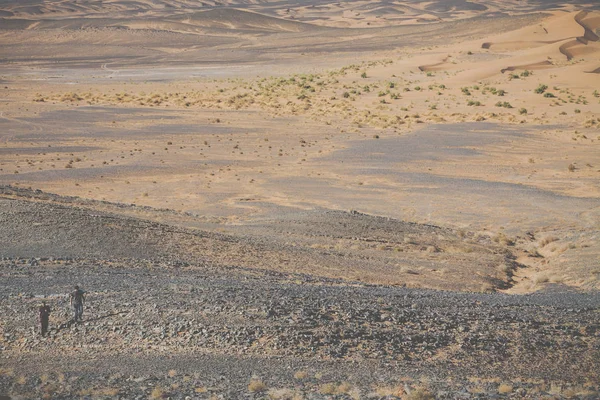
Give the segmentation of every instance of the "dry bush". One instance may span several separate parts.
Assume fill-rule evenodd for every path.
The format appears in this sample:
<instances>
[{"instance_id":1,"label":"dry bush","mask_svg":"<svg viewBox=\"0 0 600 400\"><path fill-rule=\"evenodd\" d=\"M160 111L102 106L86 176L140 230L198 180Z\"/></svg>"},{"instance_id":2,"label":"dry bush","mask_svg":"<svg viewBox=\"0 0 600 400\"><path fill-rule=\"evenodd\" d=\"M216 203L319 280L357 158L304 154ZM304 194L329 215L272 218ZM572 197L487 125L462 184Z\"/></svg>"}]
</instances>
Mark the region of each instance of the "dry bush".
<instances>
[{"instance_id":1,"label":"dry bush","mask_svg":"<svg viewBox=\"0 0 600 400\"><path fill-rule=\"evenodd\" d=\"M337 388L337 393L340 394L345 394L349 393L352 389L353 388L351 384L347 382L342 382Z\"/></svg>"},{"instance_id":2,"label":"dry bush","mask_svg":"<svg viewBox=\"0 0 600 400\"><path fill-rule=\"evenodd\" d=\"M304 398L301 394L297 393L293 390L286 388L279 389L270 389L267 393L269 399L276 400L300 400Z\"/></svg>"},{"instance_id":3,"label":"dry bush","mask_svg":"<svg viewBox=\"0 0 600 400\"><path fill-rule=\"evenodd\" d=\"M249 384L248 386L248 390L253 393L257 393L264 392L268 389L266 385L262 380L258 379L252 379Z\"/></svg>"},{"instance_id":4,"label":"dry bush","mask_svg":"<svg viewBox=\"0 0 600 400\"><path fill-rule=\"evenodd\" d=\"M321 394L330 395L336 394L337 390L337 388L336 384L332 383L327 383L320 386L319 391Z\"/></svg>"},{"instance_id":5,"label":"dry bush","mask_svg":"<svg viewBox=\"0 0 600 400\"><path fill-rule=\"evenodd\" d=\"M514 240L508 237L503 233L499 233L493 237L492 238L493 241L499 244L507 246L511 246L514 245Z\"/></svg>"},{"instance_id":6,"label":"dry bush","mask_svg":"<svg viewBox=\"0 0 600 400\"><path fill-rule=\"evenodd\" d=\"M294 374L294 378L300 380L306 379L308 377L308 373L306 371L302 370L299 371L298 371Z\"/></svg>"},{"instance_id":7,"label":"dry bush","mask_svg":"<svg viewBox=\"0 0 600 400\"><path fill-rule=\"evenodd\" d=\"M404 387L400 386L389 387L385 386L387 387L380 387L375 389L375 394L382 397L392 396L399 397L403 396L405 393Z\"/></svg>"},{"instance_id":8,"label":"dry bush","mask_svg":"<svg viewBox=\"0 0 600 400\"><path fill-rule=\"evenodd\" d=\"M166 392L159 386L155 386L150 395L150 399L154 400L166 398L168 396Z\"/></svg>"},{"instance_id":9,"label":"dry bush","mask_svg":"<svg viewBox=\"0 0 600 400\"><path fill-rule=\"evenodd\" d=\"M504 384L503 382L498 388L498 393L500 394L504 394L511 393L513 390L513 386L509 384Z\"/></svg>"},{"instance_id":10,"label":"dry bush","mask_svg":"<svg viewBox=\"0 0 600 400\"><path fill-rule=\"evenodd\" d=\"M424 388L417 388L409 393L405 398L407 400L434 400L435 398L434 396L428 389Z\"/></svg>"}]
</instances>

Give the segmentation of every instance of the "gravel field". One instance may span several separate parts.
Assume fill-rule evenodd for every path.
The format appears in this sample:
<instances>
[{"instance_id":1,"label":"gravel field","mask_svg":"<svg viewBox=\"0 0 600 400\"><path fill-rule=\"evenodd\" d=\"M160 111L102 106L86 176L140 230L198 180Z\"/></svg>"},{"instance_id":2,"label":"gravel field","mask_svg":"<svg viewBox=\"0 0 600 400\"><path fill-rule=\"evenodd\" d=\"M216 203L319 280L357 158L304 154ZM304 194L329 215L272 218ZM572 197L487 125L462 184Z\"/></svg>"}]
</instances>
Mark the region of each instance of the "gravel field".
<instances>
[{"instance_id":1,"label":"gravel field","mask_svg":"<svg viewBox=\"0 0 600 400\"><path fill-rule=\"evenodd\" d=\"M336 237L369 235L372 240L398 240L409 231L414 238L451 237L453 232L442 228L401 222L354 213L313 214L280 216L278 225L266 220L247 227L244 235L206 233L90 209L92 203L30 191L5 188L1 206L3 256L0 265L1 361L0 393L16 398L70 398L80 396L92 398L293 398L355 398L430 395L440 398L536 398L574 393L581 398L596 398L600 355L600 294L571 292L562 287L549 287L544 292L525 296L437 291L375 284L283 270L241 266L223 262L223 258L191 256L185 251L193 240L211 240L225 251L254 242L255 251L285 249L280 239L288 230L307 240L322 232L325 242L343 224ZM67 295L77 283L88 292L83 322L73 323ZM51 305L50 334L43 339L38 332L37 308L43 299ZM303 262L318 254L297 250Z\"/></svg>"}]
</instances>

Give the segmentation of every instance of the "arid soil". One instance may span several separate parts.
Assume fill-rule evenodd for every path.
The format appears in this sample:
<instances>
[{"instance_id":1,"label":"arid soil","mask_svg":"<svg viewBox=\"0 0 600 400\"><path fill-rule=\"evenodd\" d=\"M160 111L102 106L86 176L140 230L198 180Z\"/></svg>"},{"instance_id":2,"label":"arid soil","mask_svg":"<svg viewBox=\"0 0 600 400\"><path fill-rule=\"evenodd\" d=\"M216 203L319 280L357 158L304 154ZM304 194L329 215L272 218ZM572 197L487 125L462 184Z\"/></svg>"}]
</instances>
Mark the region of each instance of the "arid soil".
<instances>
[{"instance_id":1,"label":"arid soil","mask_svg":"<svg viewBox=\"0 0 600 400\"><path fill-rule=\"evenodd\" d=\"M569 292L562 290L529 296L497 294L464 294L368 284L356 281L258 268L244 268L225 264L194 246L193 242L208 242L215 253L229 253L232 247L260 247L290 259L279 262L295 265L289 246L275 240L276 232L246 235L218 235L94 211L92 205L57 204L38 192L28 200L22 191L19 197L2 200L2 242L6 244L2 267L2 344L3 356L2 385L14 398L83 396L136 398L155 397L183 398L192 395L202 398L216 395L228 398L261 397L290 398L294 396L355 398L431 394L438 398L495 396L500 393L532 398L570 393L589 398L597 396L600 295ZM323 212L301 218L282 218L278 224L310 239L316 230L326 237L335 234L330 225L349 224L345 234L369 231L374 241L410 235L423 243L430 237L452 237L452 233L435 227L386 221L364 215ZM76 281L88 290L84 322L73 323L64 291ZM35 327L35 307L44 298L54 309L49 337L41 338ZM302 261L319 261L325 267L328 260L318 252L302 255ZM494 246L479 244L474 252L493 251ZM376 270L373 260L364 259L365 270ZM237 255L238 264L253 258ZM296 254L309 250L296 245ZM349 258L341 250L336 259ZM32 257L43 252L48 257Z\"/></svg>"},{"instance_id":2,"label":"arid soil","mask_svg":"<svg viewBox=\"0 0 600 400\"><path fill-rule=\"evenodd\" d=\"M573 1L235 1L192 2L188 0L56 2L30 1L0 3L0 398L353 398L597 398L599 362L600 214L600 7L597 2ZM83 323L73 323L66 296L77 283L89 292ZM43 299L52 306L50 337L40 338L36 310Z\"/></svg>"}]
</instances>

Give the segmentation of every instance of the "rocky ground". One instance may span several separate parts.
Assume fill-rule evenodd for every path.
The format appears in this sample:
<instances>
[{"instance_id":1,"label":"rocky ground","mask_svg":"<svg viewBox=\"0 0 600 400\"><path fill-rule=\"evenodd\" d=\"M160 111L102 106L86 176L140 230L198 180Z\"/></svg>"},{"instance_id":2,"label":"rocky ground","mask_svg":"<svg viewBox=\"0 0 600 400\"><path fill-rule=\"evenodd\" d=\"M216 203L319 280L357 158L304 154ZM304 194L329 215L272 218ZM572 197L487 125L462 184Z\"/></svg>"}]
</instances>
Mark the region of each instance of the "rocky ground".
<instances>
[{"instance_id":1,"label":"rocky ground","mask_svg":"<svg viewBox=\"0 0 600 400\"><path fill-rule=\"evenodd\" d=\"M248 228L245 234L219 234L189 229L98 210L101 205L29 191L4 192L0 209L2 254L0 288L1 337L0 394L17 398L341 398L598 398L600 346L600 294L578 293L556 286L528 296L511 296L499 293L457 293L378 284L319 275L236 265L218 257L200 257L200 248L187 249L197 241L208 240L219 249L218 242L248 251L247 241L260 244L267 255L277 236L288 230L312 232L317 219L327 226L327 213L318 214L300 224L301 219L280 217L279 233L271 233L259 224ZM373 222L374 217L350 213L337 213L330 219L346 224L345 235L382 238L385 228ZM67 294L76 283L88 291L84 322L72 323ZM411 233L413 239L455 234L442 228L397 223L403 230L388 230L386 238ZM50 335L43 339L37 331L37 307L43 299L52 306ZM510 261L510 255L488 243L488 253ZM319 254L297 251L303 263ZM435 235L414 235L433 230ZM365 266L377 265L365 258Z\"/></svg>"}]
</instances>

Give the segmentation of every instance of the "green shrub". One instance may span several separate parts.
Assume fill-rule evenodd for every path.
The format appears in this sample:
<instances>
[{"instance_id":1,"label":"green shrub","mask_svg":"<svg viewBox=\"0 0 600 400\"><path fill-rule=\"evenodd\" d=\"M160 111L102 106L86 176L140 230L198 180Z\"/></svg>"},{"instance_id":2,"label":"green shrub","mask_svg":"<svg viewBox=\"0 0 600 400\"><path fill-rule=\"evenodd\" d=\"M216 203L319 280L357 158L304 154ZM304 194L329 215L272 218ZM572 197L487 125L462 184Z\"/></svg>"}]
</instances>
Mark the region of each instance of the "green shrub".
<instances>
[{"instance_id":1,"label":"green shrub","mask_svg":"<svg viewBox=\"0 0 600 400\"><path fill-rule=\"evenodd\" d=\"M544 84L540 84L534 91L536 92L534 93L540 94L544 93L548 88L548 86Z\"/></svg>"}]
</instances>

